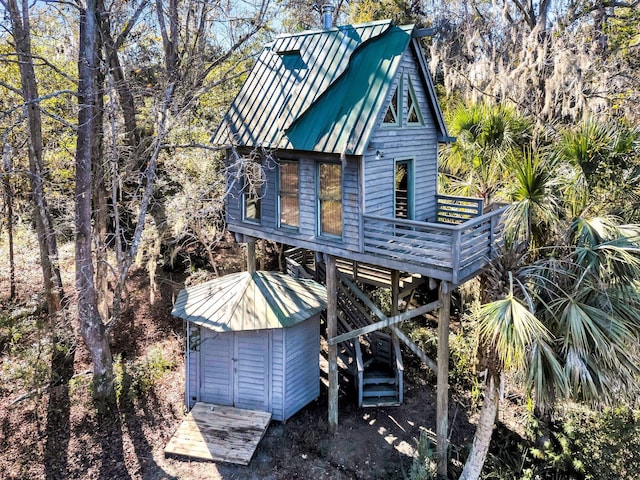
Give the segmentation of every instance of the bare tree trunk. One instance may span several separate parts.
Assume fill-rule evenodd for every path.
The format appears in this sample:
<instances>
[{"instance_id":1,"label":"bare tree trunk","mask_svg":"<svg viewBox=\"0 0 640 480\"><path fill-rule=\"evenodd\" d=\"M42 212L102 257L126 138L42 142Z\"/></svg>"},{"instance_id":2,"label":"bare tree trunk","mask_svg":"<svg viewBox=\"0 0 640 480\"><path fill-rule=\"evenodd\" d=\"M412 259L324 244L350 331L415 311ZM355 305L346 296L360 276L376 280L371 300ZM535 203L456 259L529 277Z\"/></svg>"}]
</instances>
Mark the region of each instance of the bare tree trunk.
<instances>
[{"instance_id":1,"label":"bare tree trunk","mask_svg":"<svg viewBox=\"0 0 640 480\"><path fill-rule=\"evenodd\" d=\"M108 321L110 316L109 301L109 274L107 250L107 230L109 214L108 207L108 194L106 186L106 175L104 150L103 146L104 132L103 126L104 108L104 97L105 75L102 69L97 69L95 77L96 93L95 99L96 103L94 122L94 136L92 144L92 174L93 190L92 194L93 214L93 236L95 244L95 257L96 273L95 277L98 312L103 322ZM99 15L104 9L103 0L97 0L97 9ZM97 62L102 63L98 44L96 48Z\"/></svg>"},{"instance_id":2,"label":"bare tree trunk","mask_svg":"<svg viewBox=\"0 0 640 480\"><path fill-rule=\"evenodd\" d=\"M4 187L5 202L7 225L9 249L10 288L9 300L14 300L16 293L15 270L13 231L13 193L12 191L10 177L12 169L10 153L10 146L5 143L3 153L4 177L3 185Z\"/></svg>"},{"instance_id":3,"label":"bare tree trunk","mask_svg":"<svg viewBox=\"0 0 640 480\"><path fill-rule=\"evenodd\" d=\"M483 404L477 424L472 447L459 480L477 480L481 473L488 451L496 419L499 403L500 396L499 391L499 385L496 385L496 378L491 374L485 392Z\"/></svg>"},{"instance_id":4,"label":"bare tree trunk","mask_svg":"<svg viewBox=\"0 0 640 480\"><path fill-rule=\"evenodd\" d=\"M80 14L79 57L78 61L79 83L78 91L79 103L77 144L76 153L76 285L80 333L91 354L93 365L94 398L99 401L111 401L114 397L112 356L105 326L99 315L94 280L94 270L92 252L92 157L94 151L96 111L96 79L98 65L96 52L97 32L97 13L96 0L87 0L85 10Z\"/></svg>"},{"instance_id":5,"label":"bare tree trunk","mask_svg":"<svg viewBox=\"0 0 640 480\"><path fill-rule=\"evenodd\" d=\"M34 217L38 236L44 288L49 314L53 316L63 309L63 288L58 263L58 254L57 241L44 191L44 172L42 149L42 126L40 109L38 103L39 98L35 73L31 51L29 5L27 1L23 0L20 11L16 0L7 0L2 2L8 11L10 16L15 49L18 56L24 106L24 115L28 122L29 163L31 190L31 199L34 205Z\"/></svg>"}]
</instances>

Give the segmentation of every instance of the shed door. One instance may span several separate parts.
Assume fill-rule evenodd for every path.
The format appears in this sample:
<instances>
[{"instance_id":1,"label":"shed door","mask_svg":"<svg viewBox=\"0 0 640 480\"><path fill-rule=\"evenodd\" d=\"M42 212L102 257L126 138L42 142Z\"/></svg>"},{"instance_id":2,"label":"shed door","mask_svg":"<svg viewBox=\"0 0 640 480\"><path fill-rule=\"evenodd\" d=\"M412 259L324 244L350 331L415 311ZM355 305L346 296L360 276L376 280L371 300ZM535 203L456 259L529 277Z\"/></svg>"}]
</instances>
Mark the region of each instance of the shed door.
<instances>
[{"instance_id":1,"label":"shed door","mask_svg":"<svg viewBox=\"0 0 640 480\"><path fill-rule=\"evenodd\" d=\"M200 401L225 405L233 405L233 347L233 333L219 333L202 327L200 351Z\"/></svg>"},{"instance_id":2,"label":"shed door","mask_svg":"<svg viewBox=\"0 0 640 480\"><path fill-rule=\"evenodd\" d=\"M269 366L269 335L264 331L235 332L235 366L234 370L235 376L235 383L234 388L235 392L234 405L239 408L263 410L269 411L269 387L270 383Z\"/></svg>"}]
</instances>

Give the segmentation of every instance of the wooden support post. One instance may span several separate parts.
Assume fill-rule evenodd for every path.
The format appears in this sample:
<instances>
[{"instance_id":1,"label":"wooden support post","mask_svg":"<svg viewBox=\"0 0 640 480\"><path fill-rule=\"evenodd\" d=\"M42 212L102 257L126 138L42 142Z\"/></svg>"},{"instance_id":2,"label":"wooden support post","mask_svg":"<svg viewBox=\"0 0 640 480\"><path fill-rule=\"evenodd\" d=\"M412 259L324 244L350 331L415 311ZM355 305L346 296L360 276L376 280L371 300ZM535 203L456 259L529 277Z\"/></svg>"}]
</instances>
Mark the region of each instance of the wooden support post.
<instances>
[{"instance_id":1,"label":"wooden support post","mask_svg":"<svg viewBox=\"0 0 640 480\"><path fill-rule=\"evenodd\" d=\"M337 274L335 256L327 255L325 260L326 274L327 300L327 338L330 339L337 336ZM338 405L339 383L337 361L337 344L329 344L328 349L328 362L329 366L328 377L329 382L328 401L328 417L329 429L332 434L336 433L338 422Z\"/></svg>"},{"instance_id":2,"label":"wooden support post","mask_svg":"<svg viewBox=\"0 0 640 480\"><path fill-rule=\"evenodd\" d=\"M255 250L256 239L250 236L247 242L247 271L251 274L256 273L256 248Z\"/></svg>"},{"instance_id":3,"label":"wooden support post","mask_svg":"<svg viewBox=\"0 0 640 480\"><path fill-rule=\"evenodd\" d=\"M437 371L436 432L437 441L436 449L438 478L447 479L447 471L448 457L447 453L448 441L448 378L449 370L448 366L449 360L449 332L451 289L450 284L445 281L441 281L439 289L439 300L441 304L438 317Z\"/></svg>"},{"instance_id":4,"label":"wooden support post","mask_svg":"<svg viewBox=\"0 0 640 480\"><path fill-rule=\"evenodd\" d=\"M398 270L391 270L390 274L391 278L391 309L390 316L393 317L399 313L398 307L399 297L399 283L400 275Z\"/></svg>"}]
</instances>

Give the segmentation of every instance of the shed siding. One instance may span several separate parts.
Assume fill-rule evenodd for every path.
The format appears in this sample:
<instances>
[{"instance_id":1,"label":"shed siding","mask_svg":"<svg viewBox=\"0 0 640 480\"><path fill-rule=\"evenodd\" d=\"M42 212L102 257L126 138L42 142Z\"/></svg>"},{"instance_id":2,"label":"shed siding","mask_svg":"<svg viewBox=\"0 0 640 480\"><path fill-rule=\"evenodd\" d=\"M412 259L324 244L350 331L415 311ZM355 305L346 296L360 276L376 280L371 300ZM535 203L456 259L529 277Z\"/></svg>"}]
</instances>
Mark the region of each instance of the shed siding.
<instances>
[{"instance_id":1,"label":"shed siding","mask_svg":"<svg viewBox=\"0 0 640 480\"><path fill-rule=\"evenodd\" d=\"M438 132L413 52L409 48L403 56L400 72L390 90L386 105L390 102L394 91L403 77L402 114L402 127L383 127L382 123L387 107L381 110L377 123L377 127L372 136L372 142L383 146L384 157L376 158L376 151L372 149L364 158L364 183L365 211L369 214L394 217L394 160L413 159L414 165L414 219L420 221L435 221L435 197L437 185L437 160ZM407 126L408 86L410 77L418 104L424 120L424 126Z\"/></svg>"},{"instance_id":2,"label":"shed siding","mask_svg":"<svg viewBox=\"0 0 640 480\"><path fill-rule=\"evenodd\" d=\"M271 413L274 420L282 421L285 419L284 414L284 377L285 373L284 366L284 352L283 343L285 330L280 329L270 331L272 335L271 358Z\"/></svg>"},{"instance_id":3,"label":"shed siding","mask_svg":"<svg viewBox=\"0 0 640 480\"><path fill-rule=\"evenodd\" d=\"M201 329L201 341L200 358L201 363L200 374L200 389L199 396L200 401L229 405L233 405L233 370L232 366L233 350L233 336L226 334L219 334L207 329Z\"/></svg>"},{"instance_id":4,"label":"shed siding","mask_svg":"<svg viewBox=\"0 0 640 480\"><path fill-rule=\"evenodd\" d=\"M269 410L269 358L268 354L269 340L268 331L253 331L251 332L235 332L235 339L235 407L242 408L264 410Z\"/></svg>"},{"instance_id":5,"label":"shed siding","mask_svg":"<svg viewBox=\"0 0 640 480\"><path fill-rule=\"evenodd\" d=\"M319 396L319 317L315 316L293 327L285 330L285 360L286 364L285 395L285 418L288 418Z\"/></svg>"}]
</instances>

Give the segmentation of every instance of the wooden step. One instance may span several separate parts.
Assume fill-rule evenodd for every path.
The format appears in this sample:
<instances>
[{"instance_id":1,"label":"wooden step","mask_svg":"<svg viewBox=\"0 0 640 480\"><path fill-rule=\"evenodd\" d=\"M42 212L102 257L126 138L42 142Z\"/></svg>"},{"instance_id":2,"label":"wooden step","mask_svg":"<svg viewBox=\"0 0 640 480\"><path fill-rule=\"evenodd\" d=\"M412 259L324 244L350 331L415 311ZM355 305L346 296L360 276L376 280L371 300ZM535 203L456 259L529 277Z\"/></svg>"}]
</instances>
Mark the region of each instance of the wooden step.
<instances>
[{"instance_id":1,"label":"wooden step","mask_svg":"<svg viewBox=\"0 0 640 480\"><path fill-rule=\"evenodd\" d=\"M397 388L388 384L376 384L372 385L371 384L367 385L363 385L363 397L397 397L398 393Z\"/></svg>"},{"instance_id":2,"label":"wooden step","mask_svg":"<svg viewBox=\"0 0 640 480\"><path fill-rule=\"evenodd\" d=\"M363 384L396 384L396 376L380 375L374 375L368 374L365 370L363 377Z\"/></svg>"},{"instance_id":3,"label":"wooden step","mask_svg":"<svg viewBox=\"0 0 640 480\"><path fill-rule=\"evenodd\" d=\"M396 398L392 399L391 397L374 397L370 398L363 398L362 407L375 407L396 406L400 406L401 404Z\"/></svg>"}]
</instances>

